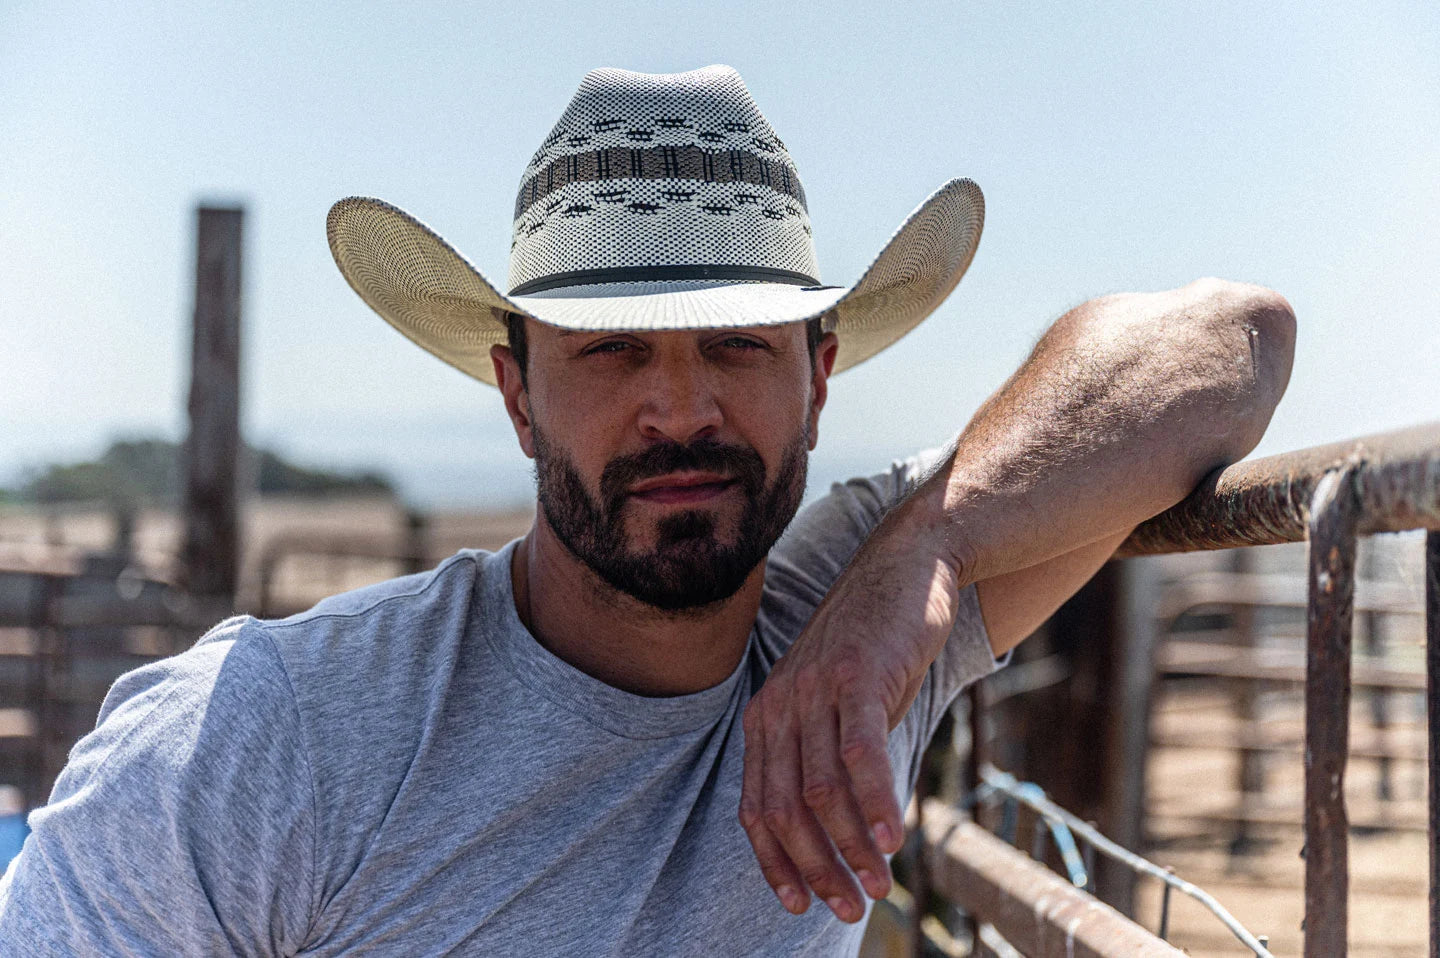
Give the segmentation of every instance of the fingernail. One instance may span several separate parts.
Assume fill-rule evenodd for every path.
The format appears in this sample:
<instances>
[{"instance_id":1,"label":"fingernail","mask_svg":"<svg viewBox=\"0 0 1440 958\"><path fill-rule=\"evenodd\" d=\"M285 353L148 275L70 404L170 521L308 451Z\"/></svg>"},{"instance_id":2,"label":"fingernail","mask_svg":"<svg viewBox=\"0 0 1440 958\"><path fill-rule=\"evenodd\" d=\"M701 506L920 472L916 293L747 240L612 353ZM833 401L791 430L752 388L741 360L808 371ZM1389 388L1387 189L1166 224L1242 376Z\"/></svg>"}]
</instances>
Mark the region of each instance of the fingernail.
<instances>
[{"instance_id":1,"label":"fingernail","mask_svg":"<svg viewBox=\"0 0 1440 958\"><path fill-rule=\"evenodd\" d=\"M873 898L878 899L882 897L884 893L879 890L880 884L875 875L867 870L863 869L856 873L858 878L866 892Z\"/></svg>"},{"instance_id":2,"label":"fingernail","mask_svg":"<svg viewBox=\"0 0 1440 958\"><path fill-rule=\"evenodd\" d=\"M795 890L790 886L782 886L776 891L783 904L787 909L793 912L797 910L798 902Z\"/></svg>"},{"instance_id":3,"label":"fingernail","mask_svg":"<svg viewBox=\"0 0 1440 958\"><path fill-rule=\"evenodd\" d=\"M886 850L890 849L893 838L892 832L886 824L882 822L876 822L872 827L872 832L875 842L882 850Z\"/></svg>"},{"instance_id":4,"label":"fingernail","mask_svg":"<svg viewBox=\"0 0 1440 958\"><path fill-rule=\"evenodd\" d=\"M843 920L848 920L850 916L849 911L849 903L843 898L837 896L827 899L827 903L832 911Z\"/></svg>"}]
</instances>

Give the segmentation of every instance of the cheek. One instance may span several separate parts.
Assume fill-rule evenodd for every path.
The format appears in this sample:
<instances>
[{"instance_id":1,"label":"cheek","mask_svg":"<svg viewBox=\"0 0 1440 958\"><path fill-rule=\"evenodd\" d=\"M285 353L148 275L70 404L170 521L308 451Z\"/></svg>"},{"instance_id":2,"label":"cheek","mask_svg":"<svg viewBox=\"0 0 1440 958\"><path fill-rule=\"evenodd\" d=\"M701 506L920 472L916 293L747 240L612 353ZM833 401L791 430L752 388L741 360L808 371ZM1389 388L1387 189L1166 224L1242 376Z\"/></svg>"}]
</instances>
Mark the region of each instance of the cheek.
<instances>
[{"instance_id":1,"label":"cheek","mask_svg":"<svg viewBox=\"0 0 1440 958\"><path fill-rule=\"evenodd\" d=\"M532 391L532 421L551 446L563 450L569 459L587 476L598 476L600 470L614 455L618 437L622 436L624 428L618 417L606 414L615 407L605 399L586 392L567 392L562 394L555 390ZM575 396L585 396L582 401Z\"/></svg>"},{"instance_id":2,"label":"cheek","mask_svg":"<svg viewBox=\"0 0 1440 958\"><path fill-rule=\"evenodd\" d=\"M741 400L734 406L734 422L744 422L753 446L765 456L768 466L773 470L780 452L794 442L796 436L808 427L811 415L810 390L808 382L797 388L792 380L781 383L765 383L740 394Z\"/></svg>"}]
</instances>

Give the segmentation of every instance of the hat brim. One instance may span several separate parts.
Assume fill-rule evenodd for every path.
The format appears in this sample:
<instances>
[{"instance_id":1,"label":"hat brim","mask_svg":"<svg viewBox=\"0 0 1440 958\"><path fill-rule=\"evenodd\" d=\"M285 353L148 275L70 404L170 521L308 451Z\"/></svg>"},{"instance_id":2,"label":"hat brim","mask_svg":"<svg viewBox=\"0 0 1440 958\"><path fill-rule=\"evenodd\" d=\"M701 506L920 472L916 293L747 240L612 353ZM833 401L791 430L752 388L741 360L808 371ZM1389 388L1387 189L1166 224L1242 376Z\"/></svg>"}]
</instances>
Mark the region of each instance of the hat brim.
<instances>
[{"instance_id":1,"label":"hat brim","mask_svg":"<svg viewBox=\"0 0 1440 958\"><path fill-rule=\"evenodd\" d=\"M327 235L332 254L343 276L366 303L407 338L468 375L494 386L490 347L508 340L502 313L515 312L553 326L578 330L650 330L724 328L794 323L834 313L826 327L840 338L835 372L856 366L898 340L936 309L960 281L974 257L983 226L985 201L979 187L970 179L955 179L941 186L906 219L860 278L852 287L802 287L777 283L710 280L608 283L566 287L525 295L507 296L433 230L403 210L373 197L349 197L333 205L327 219Z\"/></svg>"}]
</instances>

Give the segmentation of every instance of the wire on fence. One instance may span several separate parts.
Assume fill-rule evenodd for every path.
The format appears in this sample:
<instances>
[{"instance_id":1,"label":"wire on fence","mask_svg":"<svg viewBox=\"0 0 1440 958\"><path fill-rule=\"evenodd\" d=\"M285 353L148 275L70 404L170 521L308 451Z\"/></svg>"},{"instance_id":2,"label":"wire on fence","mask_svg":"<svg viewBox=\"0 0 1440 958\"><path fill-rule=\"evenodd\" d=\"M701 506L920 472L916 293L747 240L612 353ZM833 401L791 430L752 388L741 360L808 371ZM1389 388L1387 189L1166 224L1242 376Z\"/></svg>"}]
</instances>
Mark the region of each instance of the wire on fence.
<instances>
[{"instance_id":1,"label":"wire on fence","mask_svg":"<svg viewBox=\"0 0 1440 958\"><path fill-rule=\"evenodd\" d=\"M1037 784L1018 781L1011 775L987 764L980 769L981 782L963 804L967 808L999 797L1010 807L1023 804L1045 822L1066 867L1067 877L1077 887L1085 888L1091 881L1091 875L1076 847L1076 836L1093 852L1124 864L1136 873L1153 877L1163 883L1161 919L1158 934L1163 940L1168 932L1170 890L1178 891L1194 899L1214 915L1243 944L1259 958L1273 958L1263 939L1251 934L1209 893L1174 874L1173 870L1159 866L1111 841L1092 826L1049 800Z\"/></svg>"}]
</instances>

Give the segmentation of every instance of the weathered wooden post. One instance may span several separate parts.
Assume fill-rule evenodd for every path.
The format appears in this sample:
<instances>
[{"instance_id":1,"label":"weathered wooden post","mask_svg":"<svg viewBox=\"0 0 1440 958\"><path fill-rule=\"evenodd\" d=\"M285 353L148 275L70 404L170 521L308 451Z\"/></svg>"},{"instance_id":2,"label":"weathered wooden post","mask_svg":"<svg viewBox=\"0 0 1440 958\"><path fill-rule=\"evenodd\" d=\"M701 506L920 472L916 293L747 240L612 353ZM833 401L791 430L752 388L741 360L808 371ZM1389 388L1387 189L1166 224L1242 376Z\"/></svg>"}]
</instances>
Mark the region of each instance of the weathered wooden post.
<instances>
[{"instance_id":1,"label":"weathered wooden post","mask_svg":"<svg viewBox=\"0 0 1440 958\"><path fill-rule=\"evenodd\" d=\"M1159 636L1154 614L1156 569L1150 562L1109 562L1055 613L1047 625L1055 651L1066 660L1070 679L1026 697L1022 705L1005 702L1022 743L1022 758L1012 772L1040 785L1055 802L1087 820L1095 820L1103 833L1130 849L1142 846L1145 802L1144 775L1149 739L1149 718L1155 685L1155 659ZM1097 861L1095 896L1126 915L1134 912L1135 874L1107 858ZM1016 710L1024 712L1023 721L1015 721Z\"/></svg>"},{"instance_id":2,"label":"weathered wooden post","mask_svg":"<svg viewBox=\"0 0 1440 958\"><path fill-rule=\"evenodd\" d=\"M1257 744L1263 720L1260 683L1250 678L1237 678L1229 682L1234 712L1240 726L1236 738L1239 748L1239 762L1237 770L1237 814L1230 849L1231 856L1248 854L1253 848L1255 839L1251 827L1250 817L1263 794L1265 786L1265 753L1250 747ZM1249 654L1260 646L1256 607L1248 603L1239 603L1231 611L1232 630L1236 645ZM1255 573L1255 557L1250 550L1241 548L1230 551L1231 571L1241 576Z\"/></svg>"},{"instance_id":3,"label":"weathered wooden post","mask_svg":"<svg viewBox=\"0 0 1440 958\"><path fill-rule=\"evenodd\" d=\"M1109 624L1111 633L1107 641L1113 646L1106 699L1108 706L1101 729L1105 763L1102 801L1098 811L1106 836L1130 850L1142 849L1145 841L1145 772L1149 754L1150 724L1156 689L1156 658L1161 637L1155 614L1158 593L1158 569L1149 558L1138 557L1110 564L1116 574ZM1136 873L1107 859L1101 864L1096 879L1097 897L1129 917L1135 915Z\"/></svg>"},{"instance_id":4,"label":"weathered wooden post","mask_svg":"<svg viewBox=\"0 0 1440 958\"><path fill-rule=\"evenodd\" d=\"M196 293L193 326L191 379L188 402L189 431L184 450L183 537L180 559L180 582L198 601L226 612L232 608L238 581L239 551L238 491L237 475L241 450L239 419L242 209L199 207L197 219Z\"/></svg>"},{"instance_id":5,"label":"weathered wooden post","mask_svg":"<svg viewBox=\"0 0 1440 958\"><path fill-rule=\"evenodd\" d=\"M1440 840L1440 530L1427 532L1425 552L1426 612L1426 656L1427 746L1429 882L1429 958L1440 958L1440 847L1436 847Z\"/></svg>"}]
</instances>

